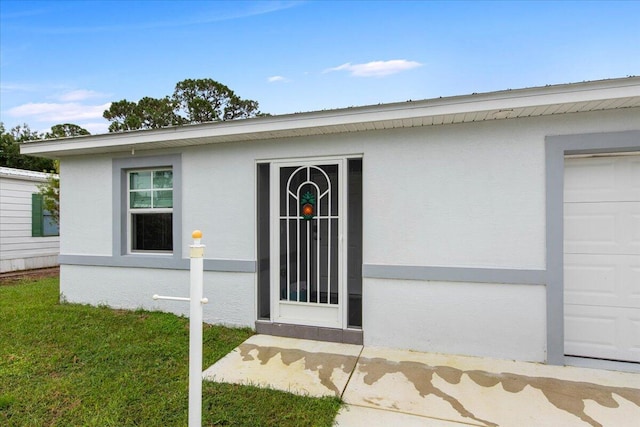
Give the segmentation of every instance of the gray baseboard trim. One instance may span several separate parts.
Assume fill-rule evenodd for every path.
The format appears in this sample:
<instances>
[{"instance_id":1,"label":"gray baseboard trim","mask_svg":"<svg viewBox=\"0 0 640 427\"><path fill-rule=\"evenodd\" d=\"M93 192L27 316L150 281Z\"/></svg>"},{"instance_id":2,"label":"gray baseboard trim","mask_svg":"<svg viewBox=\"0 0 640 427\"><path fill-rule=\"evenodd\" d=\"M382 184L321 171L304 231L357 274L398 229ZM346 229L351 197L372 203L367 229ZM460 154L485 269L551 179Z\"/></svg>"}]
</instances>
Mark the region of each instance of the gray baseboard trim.
<instances>
[{"instance_id":1,"label":"gray baseboard trim","mask_svg":"<svg viewBox=\"0 0 640 427\"><path fill-rule=\"evenodd\" d=\"M547 281L546 270L538 270L499 269L487 268L445 267L419 266L392 265L363 264L363 278L416 280L431 281L471 282L484 283L497 283L527 285L545 285Z\"/></svg>"},{"instance_id":2,"label":"gray baseboard trim","mask_svg":"<svg viewBox=\"0 0 640 427\"><path fill-rule=\"evenodd\" d=\"M207 271L228 272L251 273L256 273L257 270L256 265L257 265L256 261L248 260L217 259L204 259L204 270Z\"/></svg>"},{"instance_id":3,"label":"gray baseboard trim","mask_svg":"<svg viewBox=\"0 0 640 427\"><path fill-rule=\"evenodd\" d=\"M363 344L363 331L354 329L339 329L279 323L258 320L255 323L256 332L261 334L303 339L361 345Z\"/></svg>"},{"instance_id":4,"label":"gray baseboard trim","mask_svg":"<svg viewBox=\"0 0 640 427\"><path fill-rule=\"evenodd\" d=\"M90 266L113 267L144 268L184 270L189 270L190 266L190 259L176 259L173 257L151 256L138 256L134 255L117 257L88 255L77 255L61 254L58 258L60 265L75 265ZM235 260L213 259L204 259L204 271L221 272L256 273L256 262L251 260Z\"/></svg>"}]
</instances>

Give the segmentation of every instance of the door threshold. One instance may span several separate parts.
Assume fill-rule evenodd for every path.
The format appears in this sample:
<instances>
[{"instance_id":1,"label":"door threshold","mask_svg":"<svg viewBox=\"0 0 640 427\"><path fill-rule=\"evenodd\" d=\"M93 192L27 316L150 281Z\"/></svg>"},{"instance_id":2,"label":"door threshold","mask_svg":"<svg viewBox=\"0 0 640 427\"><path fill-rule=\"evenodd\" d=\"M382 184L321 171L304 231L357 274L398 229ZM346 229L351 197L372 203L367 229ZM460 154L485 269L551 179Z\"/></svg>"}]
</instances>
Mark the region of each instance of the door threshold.
<instances>
[{"instance_id":1,"label":"door threshold","mask_svg":"<svg viewBox=\"0 0 640 427\"><path fill-rule=\"evenodd\" d=\"M625 372L640 373L640 363L592 358L587 357L571 356L566 355L565 358L565 365L570 366L594 369L599 369Z\"/></svg>"},{"instance_id":2,"label":"door threshold","mask_svg":"<svg viewBox=\"0 0 640 427\"><path fill-rule=\"evenodd\" d=\"M359 329L342 329L279 323L263 320L257 320L255 323L255 331L260 334L302 339L331 342L361 345L363 344L363 331Z\"/></svg>"}]
</instances>

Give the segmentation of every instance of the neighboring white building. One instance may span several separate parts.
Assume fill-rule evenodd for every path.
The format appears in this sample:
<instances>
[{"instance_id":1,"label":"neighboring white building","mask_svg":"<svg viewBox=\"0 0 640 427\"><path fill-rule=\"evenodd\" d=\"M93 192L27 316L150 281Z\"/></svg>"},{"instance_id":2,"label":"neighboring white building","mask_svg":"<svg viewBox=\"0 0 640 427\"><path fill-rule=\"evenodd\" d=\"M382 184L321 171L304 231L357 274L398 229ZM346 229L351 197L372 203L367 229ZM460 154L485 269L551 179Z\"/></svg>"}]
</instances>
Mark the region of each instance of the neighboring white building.
<instances>
[{"instance_id":1,"label":"neighboring white building","mask_svg":"<svg viewBox=\"0 0 640 427\"><path fill-rule=\"evenodd\" d=\"M561 364L600 358L640 363L640 78L634 77L427 100L29 143L22 146L23 153L61 159L62 198L61 291L69 301L132 308L144 307L187 314L187 304L152 301L152 294L188 295L188 247L192 229L204 231L206 322L255 327L257 332L435 352L485 356Z\"/></svg>"},{"instance_id":2,"label":"neighboring white building","mask_svg":"<svg viewBox=\"0 0 640 427\"><path fill-rule=\"evenodd\" d=\"M58 228L43 209L41 197L38 193L38 185L46 182L48 174L40 172L0 167L0 273L49 267L58 266L59 243Z\"/></svg>"}]
</instances>

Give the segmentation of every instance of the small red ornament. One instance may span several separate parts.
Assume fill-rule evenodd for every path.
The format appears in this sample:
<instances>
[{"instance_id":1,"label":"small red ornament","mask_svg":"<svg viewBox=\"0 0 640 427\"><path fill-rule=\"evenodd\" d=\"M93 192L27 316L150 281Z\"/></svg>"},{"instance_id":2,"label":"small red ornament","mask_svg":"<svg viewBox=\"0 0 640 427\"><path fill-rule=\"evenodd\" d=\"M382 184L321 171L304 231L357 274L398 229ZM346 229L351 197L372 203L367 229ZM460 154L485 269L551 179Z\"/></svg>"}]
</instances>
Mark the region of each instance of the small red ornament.
<instances>
[{"instance_id":1,"label":"small red ornament","mask_svg":"<svg viewBox=\"0 0 640 427\"><path fill-rule=\"evenodd\" d=\"M314 215L314 206L308 203L306 204L304 204L302 208L302 215L305 217L309 217Z\"/></svg>"},{"instance_id":2,"label":"small red ornament","mask_svg":"<svg viewBox=\"0 0 640 427\"><path fill-rule=\"evenodd\" d=\"M315 198L312 193L308 191L302 197L300 202L302 206L301 207L301 215L304 220L308 220L312 219L315 214Z\"/></svg>"}]
</instances>

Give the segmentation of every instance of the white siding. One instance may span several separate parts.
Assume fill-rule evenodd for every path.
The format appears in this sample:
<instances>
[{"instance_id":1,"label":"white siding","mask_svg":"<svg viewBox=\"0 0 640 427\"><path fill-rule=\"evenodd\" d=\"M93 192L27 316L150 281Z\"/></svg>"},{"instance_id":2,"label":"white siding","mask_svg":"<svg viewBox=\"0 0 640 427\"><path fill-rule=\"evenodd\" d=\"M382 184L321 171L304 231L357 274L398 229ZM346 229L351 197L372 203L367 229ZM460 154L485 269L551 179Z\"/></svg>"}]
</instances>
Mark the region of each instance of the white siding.
<instances>
[{"instance_id":1,"label":"white siding","mask_svg":"<svg viewBox=\"0 0 640 427\"><path fill-rule=\"evenodd\" d=\"M31 216L32 193L38 193L37 185L45 181L40 174L12 169L4 168L0 171L0 273L5 272L53 266L57 265L57 256L59 252L59 237L32 237Z\"/></svg>"}]
</instances>

